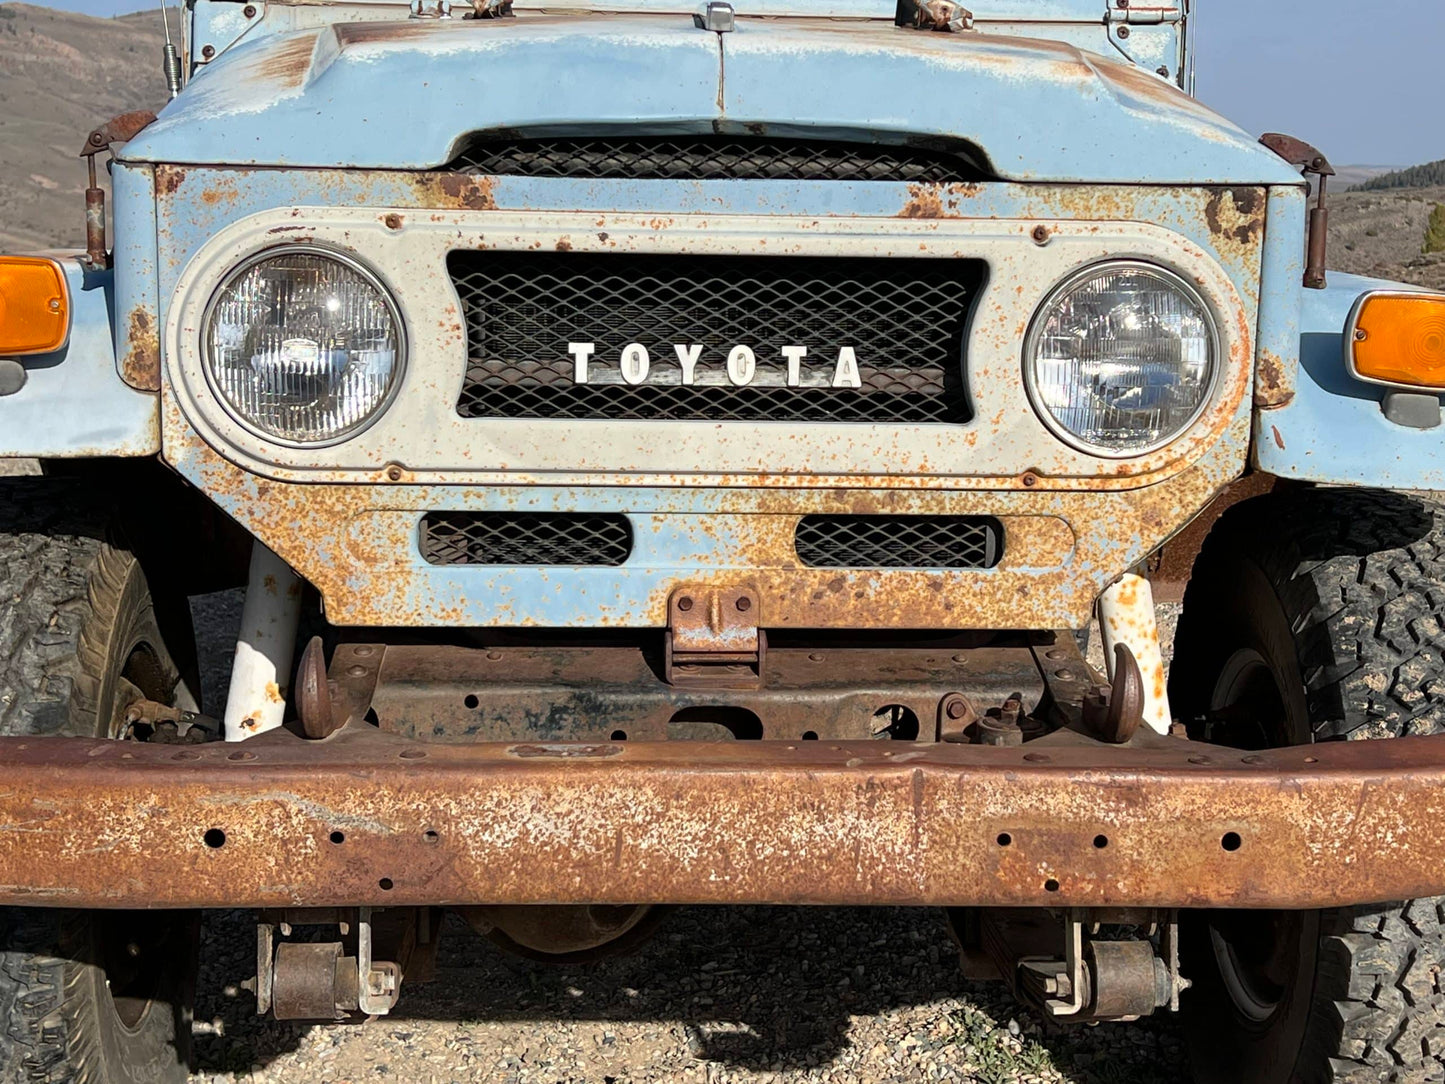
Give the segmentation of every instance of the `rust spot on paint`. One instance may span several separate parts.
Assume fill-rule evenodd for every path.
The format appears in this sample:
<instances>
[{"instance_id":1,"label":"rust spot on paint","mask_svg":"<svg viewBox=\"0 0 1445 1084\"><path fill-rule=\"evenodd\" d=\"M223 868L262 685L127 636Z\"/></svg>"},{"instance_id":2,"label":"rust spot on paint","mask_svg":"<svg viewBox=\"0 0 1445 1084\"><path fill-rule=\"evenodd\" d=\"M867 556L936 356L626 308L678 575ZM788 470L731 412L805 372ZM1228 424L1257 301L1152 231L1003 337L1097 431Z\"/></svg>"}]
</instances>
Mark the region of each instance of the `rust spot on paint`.
<instances>
[{"instance_id":1,"label":"rust spot on paint","mask_svg":"<svg viewBox=\"0 0 1445 1084\"><path fill-rule=\"evenodd\" d=\"M1274 441L1279 449L1285 449L1285 443L1281 434L1278 428L1271 425L1271 429Z\"/></svg>"},{"instance_id":2,"label":"rust spot on paint","mask_svg":"<svg viewBox=\"0 0 1445 1084\"><path fill-rule=\"evenodd\" d=\"M976 197L983 189L979 184L956 183L947 185L931 184L913 184L908 187L909 198L899 213L899 218L928 219L961 217L960 207L961 201Z\"/></svg>"},{"instance_id":3,"label":"rust spot on paint","mask_svg":"<svg viewBox=\"0 0 1445 1084\"><path fill-rule=\"evenodd\" d=\"M1269 409L1282 407L1290 403L1295 395L1293 366L1272 351L1261 349L1257 360L1254 402L1257 407Z\"/></svg>"},{"instance_id":4,"label":"rust spot on paint","mask_svg":"<svg viewBox=\"0 0 1445 1084\"><path fill-rule=\"evenodd\" d=\"M1257 242L1263 229L1263 199L1257 190L1245 188L1216 189L1206 203L1204 211L1207 224L1217 240L1251 246Z\"/></svg>"},{"instance_id":5,"label":"rust spot on paint","mask_svg":"<svg viewBox=\"0 0 1445 1084\"><path fill-rule=\"evenodd\" d=\"M565 237L558 240L555 247L557 252L570 252L573 247L571 241Z\"/></svg>"},{"instance_id":6,"label":"rust spot on paint","mask_svg":"<svg viewBox=\"0 0 1445 1084\"><path fill-rule=\"evenodd\" d=\"M186 178L187 173L184 168L172 166L159 166L156 172L156 184L158 193L167 196L174 195Z\"/></svg>"},{"instance_id":7,"label":"rust spot on paint","mask_svg":"<svg viewBox=\"0 0 1445 1084\"><path fill-rule=\"evenodd\" d=\"M425 201L433 205L458 207L469 210L493 210L497 207L493 194L494 179L489 176L447 172L420 174L414 182L421 192Z\"/></svg>"},{"instance_id":8,"label":"rust spot on paint","mask_svg":"<svg viewBox=\"0 0 1445 1084\"><path fill-rule=\"evenodd\" d=\"M141 306L130 311L126 324L126 349L120 359L120 374L127 385L141 391L154 392L160 390L160 347L154 320L150 312Z\"/></svg>"},{"instance_id":9,"label":"rust spot on paint","mask_svg":"<svg viewBox=\"0 0 1445 1084\"><path fill-rule=\"evenodd\" d=\"M268 682L265 687L265 695L268 700L274 703L284 703L284 696L282 695L278 685L274 682Z\"/></svg>"},{"instance_id":10,"label":"rust spot on paint","mask_svg":"<svg viewBox=\"0 0 1445 1084\"><path fill-rule=\"evenodd\" d=\"M283 88L292 88L301 86L310 70L313 53L318 35L313 32L282 43L269 50L243 74L242 78L262 82L272 82Z\"/></svg>"}]
</instances>

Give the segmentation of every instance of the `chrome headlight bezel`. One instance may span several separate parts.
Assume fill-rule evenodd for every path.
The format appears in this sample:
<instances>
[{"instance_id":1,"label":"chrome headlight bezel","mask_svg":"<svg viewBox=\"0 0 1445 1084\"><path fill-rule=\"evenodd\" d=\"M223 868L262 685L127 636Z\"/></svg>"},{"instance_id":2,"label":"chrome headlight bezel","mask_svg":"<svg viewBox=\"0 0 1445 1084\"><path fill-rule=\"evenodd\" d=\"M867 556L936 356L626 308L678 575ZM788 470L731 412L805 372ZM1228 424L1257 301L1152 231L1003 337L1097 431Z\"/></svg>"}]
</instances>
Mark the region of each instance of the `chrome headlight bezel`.
<instances>
[{"instance_id":1,"label":"chrome headlight bezel","mask_svg":"<svg viewBox=\"0 0 1445 1084\"><path fill-rule=\"evenodd\" d=\"M1154 454L1186 436L1205 414L1217 396L1226 359L1222 351L1223 345L1218 316L1206 296L1179 272L1154 260L1139 258L1111 258L1087 264L1072 271L1052 288L1036 309L1024 341L1023 372L1026 393L1033 411L1048 431L1070 448L1101 459L1119 461L1134 460ZM1171 433L1143 447L1120 450L1097 445L1081 438L1062 424L1044 402L1038 384L1036 368L1039 338L1060 300L1083 281L1114 271L1142 272L1157 276L1178 290L1198 308L1208 331L1211 354L1210 372L1200 401L1188 418Z\"/></svg>"},{"instance_id":2,"label":"chrome headlight bezel","mask_svg":"<svg viewBox=\"0 0 1445 1084\"><path fill-rule=\"evenodd\" d=\"M353 440L376 424L386 413L399 394L406 377L410 354L407 326L394 293L379 274L353 254L333 246L313 243L290 243L269 247L252 253L225 271L206 302L199 330L200 366L209 392L226 416L248 433L268 443L295 449L325 449ZM234 407L217 382L211 346L211 328L217 309L228 289L249 271L258 265L289 254L296 254L332 260L354 273L378 293L395 328L397 357L394 366L394 374L387 392L361 423L337 435L317 440L295 440L276 435L257 425Z\"/></svg>"}]
</instances>

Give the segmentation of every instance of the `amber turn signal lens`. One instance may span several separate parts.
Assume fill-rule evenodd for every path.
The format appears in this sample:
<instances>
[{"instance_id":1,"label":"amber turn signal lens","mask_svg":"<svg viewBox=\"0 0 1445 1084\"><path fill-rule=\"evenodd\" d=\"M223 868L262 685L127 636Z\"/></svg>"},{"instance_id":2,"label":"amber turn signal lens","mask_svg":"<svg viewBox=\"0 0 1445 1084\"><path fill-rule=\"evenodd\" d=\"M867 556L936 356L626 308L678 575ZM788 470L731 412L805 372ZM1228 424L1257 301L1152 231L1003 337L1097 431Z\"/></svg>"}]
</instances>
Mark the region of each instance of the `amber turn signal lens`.
<instances>
[{"instance_id":1,"label":"amber turn signal lens","mask_svg":"<svg viewBox=\"0 0 1445 1084\"><path fill-rule=\"evenodd\" d=\"M1445 295L1380 294L1367 297L1360 306L1351 331L1354 374L1367 381L1445 391Z\"/></svg>"},{"instance_id":2,"label":"amber turn signal lens","mask_svg":"<svg viewBox=\"0 0 1445 1084\"><path fill-rule=\"evenodd\" d=\"M60 267L54 260L37 257L0 256L0 357L54 352L66 344L69 331L69 301L65 279Z\"/></svg>"}]
</instances>

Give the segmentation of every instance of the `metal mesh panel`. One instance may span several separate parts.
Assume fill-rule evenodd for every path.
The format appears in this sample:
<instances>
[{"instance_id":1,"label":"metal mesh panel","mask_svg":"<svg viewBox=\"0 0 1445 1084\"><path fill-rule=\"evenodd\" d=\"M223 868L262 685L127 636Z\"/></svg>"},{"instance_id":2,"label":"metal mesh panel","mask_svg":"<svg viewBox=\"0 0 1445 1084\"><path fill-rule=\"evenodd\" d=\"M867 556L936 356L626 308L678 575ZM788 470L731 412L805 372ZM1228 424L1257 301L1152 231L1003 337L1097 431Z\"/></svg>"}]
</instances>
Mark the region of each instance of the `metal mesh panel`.
<instances>
[{"instance_id":1,"label":"metal mesh panel","mask_svg":"<svg viewBox=\"0 0 1445 1084\"><path fill-rule=\"evenodd\" d=\"M985 517L927 516L814 515L801 518L795 534L795 550L805 566L829 568L920 568L985 569L995 567L1002 555L1002 529L997 520Z\"/></svg>"},{"instance_id":2,"label":"metal mesh panel","mask_svg":"<svg viewBox=\"0 0 1445 1084\"><path fill-rule=\"evenodd\" d=\"M829 421L962 424L971 418L962 378L965 323L984 272L977 261L939 260L707 257L564 253L452 252L448 265L463 304L469 336L469 363L457 411L465 417L661 420ZM637 385L623 381L619 356L632 342L644 345L651 355L647 376ZM756 356L756 371L747 385L735 385L725 371L729 352L737 345L749 346ZM855 350L860 387L833 387L841 347ZM587 384L576 383L570 342L595 343ZM675 346L702 345L693 384L685 385ZM807 346L798 386L790 386L783 346Z\"/></svg>"},{"instance_id":3,"label":"metal mesh panel","mask_svg":"<svg viewBox=\"0 0 1445 1084\"><path fill-rule=\"evenodd\" d=\"M779 138L686 135L672 136L561 138L477 142L447 166L450 170L498 175L608 179L879 181L926 183L957 183L987 180L989 176L964 154L916 147Z\"/></svg>"},{"instance_id":4,"label":"metal mesh panel","mask_svg":"<svg viewBox=\"0 0 1445 1084\"><path fill-rule=\"evenodd\" d=\"M423 517L420 530L420 552L426 561L439 565L544 566L619 566L627 560L633 546L630 521L623 515L589 514L482 512L432 512Z\"/></svg>"}]
</instances>

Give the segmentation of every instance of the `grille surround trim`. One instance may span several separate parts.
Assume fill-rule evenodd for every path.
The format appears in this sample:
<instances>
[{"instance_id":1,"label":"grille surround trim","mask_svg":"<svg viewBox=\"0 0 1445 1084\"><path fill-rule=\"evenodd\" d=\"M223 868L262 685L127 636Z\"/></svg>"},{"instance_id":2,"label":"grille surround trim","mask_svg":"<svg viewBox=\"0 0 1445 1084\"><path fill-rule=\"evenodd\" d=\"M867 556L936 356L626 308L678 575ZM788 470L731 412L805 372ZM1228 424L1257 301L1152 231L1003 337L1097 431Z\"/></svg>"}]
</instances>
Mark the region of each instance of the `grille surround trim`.
<instances>
[{"instance_id":1,"label":"grille surround trim","mask_svg":"<svg viewBox=\"0 0 1445 1084\"><path fill-rule=\"evenodd\" d=\"M632 552L634 539L631 522L626 515L599 513L530 513L483 511L435 511L424 514L418 526L418 548L424 560L437 566L512 567L618 567L626 563Z\"/></svg>"},{"instance_id":2,"label":"grille surround trim","mask_svg":"<svg viewBox=\"0 0 1445 1084\"><path fill-rule=\"evenodd\" d=\"M986 570L996 568L1003 556L1004 532L1001 522L990 516L816 514L802 517L794 530L794 550L800 562L809 568Z\"/></svg>"}]
</instances>

